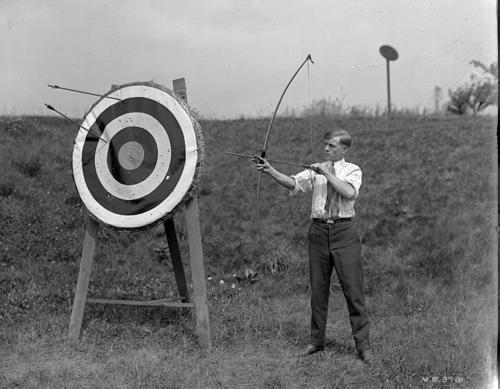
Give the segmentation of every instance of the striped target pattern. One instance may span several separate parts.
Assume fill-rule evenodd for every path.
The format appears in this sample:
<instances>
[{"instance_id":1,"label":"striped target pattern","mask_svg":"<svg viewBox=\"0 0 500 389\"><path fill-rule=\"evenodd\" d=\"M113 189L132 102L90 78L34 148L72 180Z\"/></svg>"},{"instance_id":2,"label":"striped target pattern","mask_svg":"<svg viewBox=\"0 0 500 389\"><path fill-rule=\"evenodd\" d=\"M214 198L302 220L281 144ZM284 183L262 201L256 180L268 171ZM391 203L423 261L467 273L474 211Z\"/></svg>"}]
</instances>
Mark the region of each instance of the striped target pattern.
<instances>
[{"instance_id":1,"label":"striped target pattern","mask_svg":"<svg viewBox=\"0 0 500 389\"><path fill-rule=\"evenodd\" d=\"M85 118L76 139L73 154L73 173L75 184L82 200L92 215L100 221L118 228L138 228L148 226L163 218L174 210L176 206L184 200L196 178L199 159L199 128L186 107L181 104L173 94L165 88L154 85L137 83L124 86L106 95L117 99L103 98L94 105Z\"/></svg>"}]
</instances>

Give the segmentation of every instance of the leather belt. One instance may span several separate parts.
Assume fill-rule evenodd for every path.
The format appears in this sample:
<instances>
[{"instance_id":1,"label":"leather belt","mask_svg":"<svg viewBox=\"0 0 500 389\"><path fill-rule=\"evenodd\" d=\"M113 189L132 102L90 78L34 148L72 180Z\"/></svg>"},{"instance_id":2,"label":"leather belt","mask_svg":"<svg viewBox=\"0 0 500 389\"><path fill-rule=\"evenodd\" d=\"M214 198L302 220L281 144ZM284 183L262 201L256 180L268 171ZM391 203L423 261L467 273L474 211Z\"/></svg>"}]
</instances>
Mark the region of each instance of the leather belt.
<instances>
[{"instance_id":1,"label":"leather belt","mask_svg":"<svg viewBox=\"0 0 500 389\"><path fill-rule=\"evenodd\" d=\"M348 222L352 220L352 218L343 218L331 219L313 218L312 220L315 222L329 224L335 224L344 222Z\"/></svg>"}]
</instances>

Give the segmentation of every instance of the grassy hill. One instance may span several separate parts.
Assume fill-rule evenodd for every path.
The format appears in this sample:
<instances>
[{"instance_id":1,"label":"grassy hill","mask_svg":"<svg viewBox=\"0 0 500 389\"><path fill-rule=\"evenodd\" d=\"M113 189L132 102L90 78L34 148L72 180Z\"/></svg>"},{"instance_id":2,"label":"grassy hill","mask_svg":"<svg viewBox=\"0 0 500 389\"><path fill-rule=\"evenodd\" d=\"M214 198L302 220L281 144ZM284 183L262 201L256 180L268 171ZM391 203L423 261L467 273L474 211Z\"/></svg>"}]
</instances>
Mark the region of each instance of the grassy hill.
<instances>
[{"instance_id":1,"label":"grassy hill","mask_svg":"<svg viewBox=\"0 0 500 389\"><path fill-rule=\"evenodd\" d=\"M355 358L345 302L334 275L331 291L326 351L305 359L294 356L309 339L309 296L306 230L308 226L309 196L288 197L288 192L264 176L260 211L267 250L260 249L256 232L256 171L251 161L222 154L226 151L253 153L261 149L268 120L202 121L207 160L198 192L213 344L210 354L197 348L191 313L178 309L88 306L85 313L81 340L77 346L65 340L83 241L85 211L71 179L71 156L76 127L60 119L47 117L0 117L0 221L0 387L104 387L157 388L253 387L257 388L324 387L427 387L434 378L443 386L484 387L495 364L497 259L497 182L496 117L402 117L393 119L352 117L311 118L316 150L309 152L309 119L280 118L273 129L268 150L268 157L306 163L321 160L321 137L325 129L337 124L349 130L355 138L348 159L362 167L364 180L357 206L357 226L362 238L367 302L371 316L371 338L377 361L369 369ZM103 226L99 231L97 254L91 278L89 297L152 299L176 295L175 282L163 229L158 226L145 231L119 231ZM184 258L187 266L186 228L182 214L175 216ZM260 273L255 283L236 279L248 267ZM275 165L287 174L297 172L293 167ZM279 265L280 271L270 272L270 265Z\"/></svg>"}]
</instances>

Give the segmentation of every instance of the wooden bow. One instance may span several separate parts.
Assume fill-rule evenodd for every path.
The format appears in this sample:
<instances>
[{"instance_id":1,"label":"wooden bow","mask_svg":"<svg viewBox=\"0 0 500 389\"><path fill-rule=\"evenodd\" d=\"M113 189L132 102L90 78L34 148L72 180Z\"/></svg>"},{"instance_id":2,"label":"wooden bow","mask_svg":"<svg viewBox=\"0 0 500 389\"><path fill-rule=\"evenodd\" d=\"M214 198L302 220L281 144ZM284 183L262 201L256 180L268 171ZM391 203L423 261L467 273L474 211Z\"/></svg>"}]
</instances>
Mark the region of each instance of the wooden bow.
<instances>
[{"instance_id":1,"label":"wooden bow","mask_svg":"<svg viewBox=\"0 0 500 389\"><path fill-rule=\"evenodd\" d=\"M284 89L276 106L271 120L269 124L265 138L263 147L260 154L261 158L265 158L267 153L267 149L269 138L279 107L286 92L288 88L296 76L303 67L308 61L314 63L312 59L310 53L301 64L289 81ZM261 247L266 250L263 239L261 226L260 219L260 195L261 189L262 171L260 171L258 176L257 191L257 228L259 240Z\"/></svg>"}]
</instances>

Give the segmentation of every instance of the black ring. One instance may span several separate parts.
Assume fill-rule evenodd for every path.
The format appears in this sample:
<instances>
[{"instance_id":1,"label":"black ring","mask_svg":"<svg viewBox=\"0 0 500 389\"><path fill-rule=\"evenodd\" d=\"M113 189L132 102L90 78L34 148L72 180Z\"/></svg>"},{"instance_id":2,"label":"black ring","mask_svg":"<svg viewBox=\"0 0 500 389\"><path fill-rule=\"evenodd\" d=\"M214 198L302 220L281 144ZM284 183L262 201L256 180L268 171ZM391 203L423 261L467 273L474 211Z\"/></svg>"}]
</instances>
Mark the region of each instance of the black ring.
<instances>
[{"instance_id":1,"label":"black ring","mask_svg":"<svg viewBox=\"0 0 500 389\"><path fill-rule=\"evenodd\" d=\"M118 132L109 142L110 144L108 151L107 158L108 167L113 177L122 184L127 185L134 185L143 181L154 171L158 157L158 148L154 138L149 132L142 128L136 127L127 127ZM122 146L129 141L134 141L141 145L144 151L144 158L140 165L136 168L132 170L125 169L118 161L118 154Z\"/></svg>"}]
</instances>

